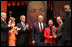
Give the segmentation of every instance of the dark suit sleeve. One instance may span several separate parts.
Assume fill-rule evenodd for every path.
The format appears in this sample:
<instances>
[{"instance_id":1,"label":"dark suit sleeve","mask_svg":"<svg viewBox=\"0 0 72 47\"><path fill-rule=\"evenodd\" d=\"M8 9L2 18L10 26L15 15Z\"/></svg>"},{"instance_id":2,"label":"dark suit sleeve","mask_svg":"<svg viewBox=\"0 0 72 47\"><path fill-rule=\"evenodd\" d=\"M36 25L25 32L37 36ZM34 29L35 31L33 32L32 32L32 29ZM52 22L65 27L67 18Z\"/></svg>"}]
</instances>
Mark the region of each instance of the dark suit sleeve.
<instances>
[{"instance_id":1,"label":"dark suit sleeve","mask_svg":"<svg viewBox=\"0 0 72 47\"><path fill-rule=\"evenodd\" d=\"M57 31L57 35L58 37L62 36L62 33L64 29L64 26L63 23Z\"/></svg>"},{"instance_id":2,"label":"dark suit sleeve","mask_svg":"<svg viewBox=\"0 0 72 47\"><path fill-rule=\"evenodd\" d=\"M48 25L44 23L44 30L43 28L42 36L44 36L44 31L47 26Z\"/></svg>"},{"instance_id":3,"label":"dark suit sleeve","mask_svg":"<svg viewBox=\"0 0 72 47\"><path fill-rule=\"evenodd\" d=\"M64 41L67 40L71 39L71 15L69 14L64 23L64 28L62 38Z\"/></svg>"},{"instance_id":4,"label":"dark suit sleeve","mask_svg":"<svg viewBox=\"0 0 72 47\"><path fill-rule=\"evenodd\" d=\"M64 29L64 25L63 23L57 31L57 42L61 41L62 40L62 36Z\"/></svg>"},{"instance_id":5,"label":"dark suit sleeve","mask_svg":"<svg viewBox=\"0 0 72 47\"><path fill-rule=\"evenodd\" d=\"M44 28L42 34L43 37L44 35L44 31L47 26L44 22Z\"/></svg>"},{"instance_id":6,"label":"dark suit sleeve","mask_svg":"<svg viewBox=\"0 0 72 47\"><path fill-rule=\"evenodd\" d=\"M1 29L4 30L2 29L6 30L10 30L11 28L12 27L7 27L9 26L1 22Z\"/></svg>"},{"instance_id":7,"label":"dark suit sleeve","mask_svg":"<svg viewBox=\"0 0 72 47\"><path fill-rule=\"evenodd\" d=\"M17 32L24 32L24 31L20 25L19 23L17 24L18 28L20 28L22 29Z\"/></svg>"},{"instance_id":8,"label":"dark suit sleeve","mask_svg":"<svg viewBox=\"0 0 72 47\"><path fill-rule=\"evenodd\" d=\"M32 35L32 40L35 40L35 28L33 23Z\"/></svg>"}]
</instances>

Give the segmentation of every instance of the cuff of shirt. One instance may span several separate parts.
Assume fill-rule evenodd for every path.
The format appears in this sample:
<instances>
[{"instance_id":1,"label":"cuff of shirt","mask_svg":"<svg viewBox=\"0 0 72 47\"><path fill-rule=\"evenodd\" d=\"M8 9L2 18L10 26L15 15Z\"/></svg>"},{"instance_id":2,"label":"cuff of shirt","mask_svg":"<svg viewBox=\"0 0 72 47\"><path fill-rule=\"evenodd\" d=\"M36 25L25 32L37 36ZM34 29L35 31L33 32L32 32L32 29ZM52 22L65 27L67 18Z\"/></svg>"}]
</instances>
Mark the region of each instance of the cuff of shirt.
<instances>
[{"instance_id":1,"label":"cuff of shirt","mask_svg":"<svg viewBox=\"0 0 72 47\"><path fill-rule=\"evenodd\" d=\"M10 27L10 25L7 26Z\"/></svg>"}]
</instances>

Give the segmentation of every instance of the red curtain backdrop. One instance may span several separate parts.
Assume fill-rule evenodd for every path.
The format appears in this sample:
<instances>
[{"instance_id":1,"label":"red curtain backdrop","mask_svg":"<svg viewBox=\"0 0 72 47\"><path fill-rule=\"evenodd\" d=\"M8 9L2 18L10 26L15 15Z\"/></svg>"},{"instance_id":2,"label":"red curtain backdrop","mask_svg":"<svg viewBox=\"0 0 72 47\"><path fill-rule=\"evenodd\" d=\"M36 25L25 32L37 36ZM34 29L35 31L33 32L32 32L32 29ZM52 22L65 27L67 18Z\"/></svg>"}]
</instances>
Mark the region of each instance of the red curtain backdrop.
<instances>
[{"instance_id":1,"label":"red curtain backdrop","mask_svg":"<svg viewBox=\"0 0 72 47\"><path fill-rule=\"evenodd\" d=\"M7 1L1 1L1 13L2 11L7 13Z\"/></svg>"}]
</instances>

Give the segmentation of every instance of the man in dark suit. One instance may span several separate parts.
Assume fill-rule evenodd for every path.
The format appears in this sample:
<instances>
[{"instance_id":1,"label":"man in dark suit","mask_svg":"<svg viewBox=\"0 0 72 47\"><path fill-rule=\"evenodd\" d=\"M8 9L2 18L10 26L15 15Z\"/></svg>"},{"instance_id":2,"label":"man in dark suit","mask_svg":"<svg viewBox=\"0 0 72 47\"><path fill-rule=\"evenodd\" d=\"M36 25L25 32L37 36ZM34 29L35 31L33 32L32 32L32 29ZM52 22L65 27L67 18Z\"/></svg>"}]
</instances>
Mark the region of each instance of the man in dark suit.
<instances>
[{"instance_id":1,"label":"man in dark suit","mask_svg":"<svg viewBox=\"0 0 72 47\"><path fill-rule=\"evenodd\" d=\"M57 18L58 27L57 32L57 41L56 39L57 43L57 46L59 46L63 45L62 40L62 36L63 30L62 32L63 24L62 19L59 15Z\"/></svg>"},{"instance_id":2,"label":"man in dark suit","mask_svg":"<svg viewBox=\"0 0 72 47\"><path fill-rule=\"evenodd\" d=\"M18 38L17 42L17 46L27 46L28 45L28 41L27 43L28 39L27 36L28 38L28 33L29 25L26 23L25 22L26 17L23 15L21 15L20 18L21 23L18 23L17 26L22 29L18 31L18 36L17 40Z\"/></svg>"},{"instance_id":3,"label":"man in dark suit","mask_svg":"<svg viewBox=\"0 0 72 47\"><path fill-rule=\"evenodd\" d=\"M5 12L1 12L1 46L8 46L8 30L11 29L10 25L7 25L6 20L7 17Z\"/></svg>"},{"instance_id":4,"label":"man in dark suit","mask_svg":"<svg viewBox=\"0 0 72 47\"><path fill-rule=\"evenodd\" d=\"M64 26L63 30L64 28L63 32L64 30L62 37L64 47L65 46L71 46L71 10L69 5L64 5L64 7L66 14L66 18L64 24L63 28Z\"/></svg>"},{"instance_id":5,"label":"man in dark suit","mask_svg":"<svg viewBox=\"0 0 72 47\"><path fill-rule=\"evenodd\" d=\"M43 45L42 42L44 42L44 36L43 38L44 31L44 27L45 29L46 25L47 24L43 23L43 16L39 15L41 16L38 16L38 22L33 24L32 35L32 43L33 45L38 46Z\"/></svg>"}]
</instances>

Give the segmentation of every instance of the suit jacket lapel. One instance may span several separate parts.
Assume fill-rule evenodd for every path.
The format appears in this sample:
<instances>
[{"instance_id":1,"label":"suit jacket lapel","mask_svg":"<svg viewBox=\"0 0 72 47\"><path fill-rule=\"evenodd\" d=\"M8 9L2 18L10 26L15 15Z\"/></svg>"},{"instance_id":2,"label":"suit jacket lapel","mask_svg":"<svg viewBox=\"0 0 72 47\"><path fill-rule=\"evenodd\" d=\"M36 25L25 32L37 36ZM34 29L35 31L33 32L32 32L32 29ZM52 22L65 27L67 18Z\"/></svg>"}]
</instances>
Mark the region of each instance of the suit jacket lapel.
<instances>
[{"instance_id":1,"label":"suit jacket lapel","mask_svg":"<svg viewBox=\"0 0 72 47\"><path fill-rule=\"evenodd\" d=\"M39 25L37 22L37 27L40 33Z\"/></svg>"},{"instance_id":2,"label":"suit jacket lapel","mask_svg":"<svg viewBox=\"0 0 72 47\"><path fill-rule=\"evenodd\" d=\"M43 22L43 29L44 31L44 26L45 26Z\"/></svg>"},{"instance_id":3,"label":"suit jacket lapel","mask_svg":"<svg viewBox=\"0 0 72 47\"><path fill-rule=\"evenodd\" d=\"M43 31L42 32L44 33L44 26L45 26L43 22L43 30L42 28Z\"/></svg>"},{"instance_id":4,"label":"suit jacket lapel","mask_svg":"<svg viewBox=\"0 0 72 47\"><path fill-rule=\"evenodd\" d=\"M20 22L20 26L23 28L22 24Z\"/></svg>"},{"instance_id":5,"label":"suit jacket lapel","mask_svg":"<svg viewBox=\"0 0 72 47\"><path fill-rule=\"evenodd\" d=\"M20 22L20 26L23 27L23 26ZM25 27L27 25L25 22Z\"/></svg>"}]
</instances>

